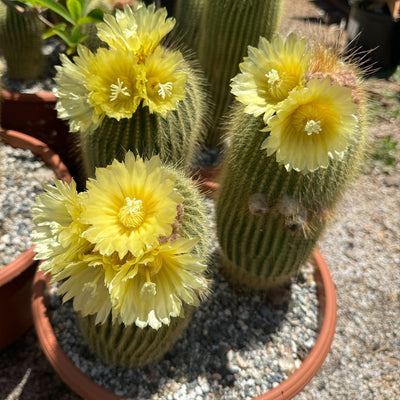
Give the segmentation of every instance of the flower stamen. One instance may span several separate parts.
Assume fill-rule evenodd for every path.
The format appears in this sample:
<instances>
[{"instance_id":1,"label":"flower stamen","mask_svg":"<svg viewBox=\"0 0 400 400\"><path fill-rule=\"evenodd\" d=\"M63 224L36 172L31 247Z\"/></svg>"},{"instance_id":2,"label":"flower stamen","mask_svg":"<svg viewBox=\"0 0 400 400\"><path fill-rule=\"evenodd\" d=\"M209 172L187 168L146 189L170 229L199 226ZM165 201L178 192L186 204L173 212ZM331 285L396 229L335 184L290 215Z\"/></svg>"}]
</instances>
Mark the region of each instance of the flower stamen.
<instances>
[{"instance_id":1,"label":"flower stamen","mask_svg":"<svg viewBox=\"0 0 400 400\"><path fill-rule=\"evenodd\" d=\"M272 86L278 82L279 80L280 82L280 77L278 71L274 69L271 69L271 71L264 75L268 78L268 84Z\"/></svg>"},{"instance_id":2,"label":"flower stamen","mask_svg":"<svg viewBox=\"0 0 400 400\"><path fill-rule=\"evenodd\" d=\"M127 228L135 229L139 227L143 222L145 217L145 213L143 208L143 204L142 200L133 199L126 197L125 201L125 205L121 208L118 214L119 221Z\"/></svg>"},{"instance_id":3,"label":"flower stamen","mask_svg":"<svg viewBox=\"0 0 400 400\"><path fill-rule=\"evenodd\" d=\"M321 125L320 127L321 122L319 121L315 121L311 119L306 124L304 129L309 137L310 136L313 134L319 134L322 130Z\"/></svg>"},{"instance_id":4,"label":"flower stamen","mask_svg":"<svg viewBox=\"0 0 400 400\"><path fill-rule=\"evenodd\" d=\"M129 94L127 86L123 86L124 82L119 80L121 79L119 77L117 80L117 84L111 84L110 87L111 91L110 100L113 101L117 100L120 94L124 95L129 97L131 95Z\"/></svg>"},{"instance_id":5,"label":"flower stamen","mask_svg":"<svg viewBox=\"0 0 400 400\"><path fill-rule=\"evenodd\" d=\"M170 97L172 94L172 90L173 86L172 82L167 82L164 84L159 83L158 85L160 89L158 91L158 95L162 97L162 98L164 101L167 94Z\"/></svg>"}]
</instances>

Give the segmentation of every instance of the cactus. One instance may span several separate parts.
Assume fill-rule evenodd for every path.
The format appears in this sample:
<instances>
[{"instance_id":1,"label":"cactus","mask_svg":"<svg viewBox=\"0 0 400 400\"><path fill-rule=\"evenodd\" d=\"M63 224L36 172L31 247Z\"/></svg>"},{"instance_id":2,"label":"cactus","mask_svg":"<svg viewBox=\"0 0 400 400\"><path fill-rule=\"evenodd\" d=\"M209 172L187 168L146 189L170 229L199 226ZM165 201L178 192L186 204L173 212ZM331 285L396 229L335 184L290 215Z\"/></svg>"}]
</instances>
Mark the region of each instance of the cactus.
<instances>
[{"instance_id":1,"label":"cactus","mask_svg":"<svg viewBox=\"0 0 400 400\"><path fill-rule=\"evenodd\" d=\"M176 7L176 16L181 32L185 32L182 38L185 43L194 50L210 84L211 97L215 104L212 118L213 124L208 134L207 141L208 146L217 146L221 144L221 118L227 110L233 99L229 89L230 80L237 74L239 64L246 52L248 45L256 45L260 36L270 39L278 29L283 10L284 0L179 0Z\"/></svg>"},{"instance_id":2,"label":"cactus","mask_svg":"<svg viewBox=\"0 0 400 400\"><path fill-rule=\"evenodd\" d=\"M204 79L193 61L184 59L180 51L175 51L170 43L168 47L159 43L174 26L174 20L166 17L166 9L155 10L154 5L147 7L137 1L136 8L125 7L124 11L116 10L116 16L104 15L105 22L97 25L98 37L109 45L111 49L99 48L95 54L82 45L78 49L78 54L72 61L64 56L55 79L59 86L55 91L58 101L56 106L59 117L69 121L71 131L80 131L86 156L85 165L87 176L92 176L96 167L108 165L115 158L120 159L126 150L130 150L146 159L158 153L163 161L189 170L197 146L202 140L208 107L206 103L203 87Z\"/></svg>"},{"instance_id":3,"label":"cactus","mask_svg":"<svg viewBox=\"0 0 400 400\"><path fill-rule=\"evenodd\" d=\"M194 307L198 306L209 290L205 274L209 248L209 229L204 200L192 182L178 169L162 165L158 156L146 161L128 152L123 162L115 161L106 168L96 168L96 177L88 182L86 192L77 193L74 181L70 186L56 181L56 187L48 186L45 193L38 196L33 210L35 227L32 236L39 259L48 258L41 265L41 269L52 274L53 281L63 281L57 293L64 296L64 301L73 298L73 307L78 314L83 335L90 348L108 362L131 367L156 361L171 347L187 324Z\"/></svg>"},{"instance_id":4,"label":"cactus","mask_svg":"<svg viewBox=\"0 0 400 400\"><path fill-rule=\"evenodd\" d=\"M249 48L249 56L241 66L242 73L235 78L232 85L237 98L246 104L237 103L230 115L230 121L227 126L229 146L220 179L221 184L216 207L217 228L222 257L223 271L232 282L245 285L254 289L262 289L287 283L303 263L307 260L342 194L357 172L364 154L367 138L365 111L365 96L356 67L345 63L337 54L317 46L310 52L302 53L303 42L294 43L292 35L284 47L278 38L269 48L265 41L260 40L260 48L266 49L264 59L260 50ZM300 64L298 80L294 71L290 71L288 81L284 81L285 57L288 65ZM262 83L256 79L264 80L265 87L272 87L268 97L266 89L258 100L256 93L248 94ZM282 95L286 88L287 99L279 99L273 104L273 95ZM283 60L273 62L270 57L280 53ZM300 59L296 61L288 55L295 50ZM269 107L269 113L260 114ZM276 92L276 83L281 84ZM353 114L357 116L357 124ZM310 100L304 100L308 95ZM270 101L264 104L266 98Z\"/></svg>"},{"instance_id":5,"label":"cactus","mask_svg":"<svg viewBox=\"0 0 400 400\"><path fill-rule=\"evenodd\" d=\"M118 322L113 322L110 315L104 324L96 324L95 317L91 315L84 317L78 314L79 326L85 341L93 352L108 363L129 367L135 367L154 363L161 359L179 338L190 320L195 307L183 303L183 308L180 317L173 317L168 325L163 324L158 330L148 326L142 328L135 325L126 326ZM208 248L208 224L203 202L196 188L182 175L169 169L177 178L176 187L184 199L183 204L184 215L177 232L179 236L188 238L199 237L203 239L193 248L193 252L203 260L207 260Z\"/></svg>"},{"instance_id":6,"label":"cactus","mask_svg":"<svg viewBox=\"0 0 400 400\"><path fill-rule=\"evenodd\" d=\"M85 147L89 163L89 176L93 175L95 167L108 165L114 159L120 159L126 150L131 150L135 154L148 158L156 154L160 155L161 159L169 164L180 166L189 173L193 158L204 134L205 112L206 107L204 93L202 89L202 77L198 71L185 62L184 70L187 76L185 88L185 98L177 103L175 110L169 111L165 117L157 113L150 113L149 108L140 106L131 117L118 120L106 117L99 128L89 135L82 135L82 140Z\"/></svg>"},{"instance_id":7,"label":"cactus","mask_svg":"<svg viewBox=\"0 0 400 400\"><path fill-rule=\"evenodd\" d=\"M44 68L44 56L42 52L43 41L42 36L44 29L44 25L39 19L36 10L26 8L22 3L16 2L10 3L14 6L8 6L0 1L0 49L3 54L6 61L7 71L7 75L12 79L20 80L35 79L39 77L42 73Z\"/></svg>"}]
</instances>

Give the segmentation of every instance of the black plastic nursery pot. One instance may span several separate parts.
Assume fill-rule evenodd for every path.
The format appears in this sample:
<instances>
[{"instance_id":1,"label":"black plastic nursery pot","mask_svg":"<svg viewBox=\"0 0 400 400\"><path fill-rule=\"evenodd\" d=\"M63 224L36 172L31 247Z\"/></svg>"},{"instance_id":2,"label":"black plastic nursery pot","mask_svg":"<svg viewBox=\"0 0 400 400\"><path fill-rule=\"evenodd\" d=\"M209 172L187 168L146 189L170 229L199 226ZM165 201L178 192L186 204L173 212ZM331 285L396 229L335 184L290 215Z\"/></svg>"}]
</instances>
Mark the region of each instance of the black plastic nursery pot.
<instances>
[{"instance_id":1,"label":"black plastic nursery pot","mask_svg":"<svg viewBox=\"0 0 400 400\"><path fill-rule=\"evenodd\" d=\"M351 7L348 20L347 31L350 47L355 49L364 60L369 60L373 68L379 68L385 70L393 68L400 62L400 21L394 21L389 12L385 9L374 11L370 11L362 8L355 4ZM364 57L365 51L367 53Z\"/></svg>"}]
</instances>

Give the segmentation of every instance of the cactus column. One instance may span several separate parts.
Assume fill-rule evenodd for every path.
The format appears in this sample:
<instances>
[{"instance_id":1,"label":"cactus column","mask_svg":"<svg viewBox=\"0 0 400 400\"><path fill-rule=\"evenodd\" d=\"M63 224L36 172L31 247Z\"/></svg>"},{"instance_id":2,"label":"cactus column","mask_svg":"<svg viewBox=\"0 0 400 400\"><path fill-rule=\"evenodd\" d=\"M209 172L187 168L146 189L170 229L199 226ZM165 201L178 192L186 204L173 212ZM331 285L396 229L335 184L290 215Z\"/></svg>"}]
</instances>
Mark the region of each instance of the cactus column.
<instances>
[{"instance_id":1,"label":"cactus column","mask_svg":"<svg viewBox=\"0 0 400 400\"><path fill-rule=\"evenodd\" d=\"M224 273L232 282L259 289L283 284L295 275L301 265L306 262L332 213L337 202L358 170L364 154L367 140L365 95L355 67L347 65L336 55L315 46L310 62L307 53L303 54L304 42L291 35L285 44L277 37L273 42L274 52L265 41L259 42L265 53L251 48L251 55L241 67L244 72L234 79L233 90L237 96L247 107L238 102L229 116L227 131L229 145L220 179L221 184L216 204L216 221ZM272 109L269 115L251 115L262 109L265 98ZM257 97L259 85L264 87L263 98ZM287 88L286 99L281 99L283 92Z\"/></svg>"},{"instance_id":2,"label":"cactus column","mask_svg":"<svg viewBox=\"0 0 400 400\"><path fill-rule=\"evenodd\" d=\"M208 136L207 143L212 146L221 144L221 128L219 124L223 115L227 110L233 99L229 89L230 80L237 74L239 64L246 53L247 45L257 45L260 35L269 39L278 29L282 14L284 1L280 0L206 0L202 1L196 0L190 1L180 0L177 6L177 12L187 6L190 12L186 11L181 15L177 14L177 22L181 29L193 32L197 29L197 36L190 34L188 40L188 45L195 51L209 81L210 85L211 96L215 104L213 116L213 124ZM200 18L195 17L200 14Z\"/></svg>"},{"instance_id":3,"label":"cactus column","mask_svg":"<svg viewBox=\"0 0 400 400\"><path fill-rule=\"evenodd\" d=\"M42 36L44 29L44 25L39 19L36 10L26 10L22 13L11 7L6 5L0 1L0 47L7 63L7 75L12 79L36 79L43 72L44 64L44 57L42 51L43 41ZM24 6L19 5L20 9Z\"/></svg>"}]
</instances>

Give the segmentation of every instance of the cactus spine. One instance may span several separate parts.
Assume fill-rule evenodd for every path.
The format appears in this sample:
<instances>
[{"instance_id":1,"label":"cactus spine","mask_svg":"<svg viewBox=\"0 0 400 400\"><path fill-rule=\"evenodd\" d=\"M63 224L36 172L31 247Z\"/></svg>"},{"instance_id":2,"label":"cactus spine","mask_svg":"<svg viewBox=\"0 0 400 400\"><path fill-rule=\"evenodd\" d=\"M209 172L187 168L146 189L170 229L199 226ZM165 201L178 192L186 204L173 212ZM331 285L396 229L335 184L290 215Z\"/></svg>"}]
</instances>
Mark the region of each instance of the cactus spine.
<instances>
[{"instance_id":1,"label":"cactus spine","mask_svg":"<svg viewBox=\"0 0 400 400\"><path fill-rule=\"evenodd\" d=\"M91 350L106 362L127 367L135 367L154 363L163 357L179 338L189 322L195 307L184 303L180 317L172 317L169 325L163 325L157 330L150 327L140 328L134 324L127 326L117 322L112 323L111 315L104 324L95 325L95 318L92 314L83 318L78 312L78 323L85 341ZM203 199L198 190L188 178L180 171L171 167L167 167L168 171L176 178L175 187L184 199L182 217L176 232L177 236L186 238L199 237L199 241L193 249L193 253L207 261L209 250L209 229L206 211Z\"/></svg>"},{"instance_id":2,"label":"cactus spine","mask_svg":"<svg viewBox=\"0 0 400 400\"><path fill-rule=\"evenodd\" d=\"M6 5L0 1L0 47L6 61L7 67L7 75L12 79L35 79L39 77L43 71L44 65L44 56L42 52L43 41L42 36L44 29L44 25L39 19L35 10L26 10L22 13L13 8ZM14 2L20 8L24 7L22 3Z\"/></svg>"},{"instance_id":3,"label":"cactus spine","mask_svg":"<svg viewBox=\"0 0 400 400\"><path fill-rule=\"evenodd\" d=\"M284 0L196 0L192 1L182 0L177 2L177 21L183 32L189 31L188 39L183 38L190 47L195 51L209 81L211 94L215 107L212 118L213 124L208 135L207 144L213 146L221 144L221 118L227 110L233 99L229 89L230 80L237 74L239 64L246 52L248 45L256 45L261 35L269 39L278 29L283 9Z\"/></svg>"},{"instance_id":4,"label":"cactus spine","mask_svg":"<svg viewBox=\"0 0 400 400\"><path fill-rule=\"evenodd\" d=\"M256 289L262 289L286 283L307 260L332 213L333 209L351 180L356 175L365 151L367 137L365 105L365 95L355 71L333 62L327 64L326 54L321 51L318 62L311 62L309 76L330 77L332 82L340 82L345 86L352 87L352 98L357 107L358 126L353 132L342 159L330 159L326 168L320 168L307 173L289 170L281 163L277 163L275 154L268 155L265 149L260 148L270 132L260 132L265 126L265 122L261 116L257 117L244 113L243 104L237 104L230 116L230 121L227 128L229 145L220 179L221 183L216 208L217 229L225 275L234 283L241 284ZM318 64L319 71L314 70Z\"/></svg>"}]
</instances>

